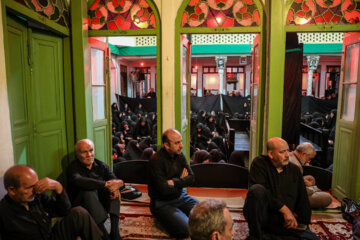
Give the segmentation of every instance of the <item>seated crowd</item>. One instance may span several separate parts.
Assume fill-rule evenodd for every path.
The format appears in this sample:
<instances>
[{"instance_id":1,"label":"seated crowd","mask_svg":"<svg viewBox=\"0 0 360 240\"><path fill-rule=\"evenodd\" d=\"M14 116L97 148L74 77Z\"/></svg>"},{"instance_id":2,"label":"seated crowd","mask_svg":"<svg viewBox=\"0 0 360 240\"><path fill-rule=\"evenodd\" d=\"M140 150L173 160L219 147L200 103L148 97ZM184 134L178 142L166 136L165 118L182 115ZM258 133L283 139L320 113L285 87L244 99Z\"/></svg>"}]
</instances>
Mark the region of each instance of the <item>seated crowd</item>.
<instances>
[{"instance_id":1,"label":"seated crowd","mask_svg":"<svg viewBox=\"0 0 360 240\"><path fill-rule=\"evenodd\" d=\"M332 170L333 157L335 137L336 125L336 118L337 110L333 109L328 113L324 114L317 112L310 113L308 112L302 115L300 121L305 124L313 128L321 131L322 135L327 138L327 147L319 146L325 149L322 150L327 151L326 161L322 160L323 163L315 164L321 167L329 168L329 170Z\"/></svg>"},{"instance_id":2,"label":"seated crowd","mask_svg":"<svg viewBox=\"0 0 360 240\"><path fill-rule=\"evenodd\" d=\"M112 118L113 140L112 144L113 150L113 159L114 163L132 160L149 160L155 153L157 149L157 122L156 113L150 112L148 114L140 103L137 108L133 110L126 104L124 104L124 109L119 111L117 104L113 102L112 107ZM245 102L244 107L245 114L234 113L231 117L228 113L219 112L215 113L214 111L210 112L203 110L191 113L191 140L190 144L191 164L211 162L227 162L230 156L231 152L229 152L228 142L229 128L226 120L230 118L241 119L247 119L249 115L249 106Z\"/></svg>"},{"instance_id":3,"label":"seated crowd","mask_svg":"<svg viewBox=\"0 0 360 240\"><path fill-rule=\"evenodd\" d=\"M120 202L120 188L124 187L124 182L116 177L109 167L102 161L95 159L94 144L90 139L82 139L75 144L76 158L69 164L66 173L68 183L65 189L60 182L47 178L39 180L35 170L23 165L17 165L8 169L4 176L4 184L8 194L0 201L0 239L74 239L79 236L83 239L121 239L119 232ZM286 141L275 136L267 141L267 154L256 157L252 163L249 176L249 188L244 207L244 215L249 227L249 239L320 239L309 228L311 213L311 197L307 188L315 187L315 183L311 177L302 175L302 166L310 161L316 154L312 145L308 143L300 145L294 152L289 152L289 147ZM224 202L210 199L200 203L197 199L188 195L185 188L192 185L195 176L182 151L182 136L176 129L166 129L161 137L163 145L149 161L149 170L148 193L150 197L150 211L172 238L180 239L232 239L234 234L232 217ZM52 226L52 217L63 217ZM106 219L110 219L110 230L106 230ZM55 196L47 196L46 190L54 191Z\"/></svg>"}]
</instances>

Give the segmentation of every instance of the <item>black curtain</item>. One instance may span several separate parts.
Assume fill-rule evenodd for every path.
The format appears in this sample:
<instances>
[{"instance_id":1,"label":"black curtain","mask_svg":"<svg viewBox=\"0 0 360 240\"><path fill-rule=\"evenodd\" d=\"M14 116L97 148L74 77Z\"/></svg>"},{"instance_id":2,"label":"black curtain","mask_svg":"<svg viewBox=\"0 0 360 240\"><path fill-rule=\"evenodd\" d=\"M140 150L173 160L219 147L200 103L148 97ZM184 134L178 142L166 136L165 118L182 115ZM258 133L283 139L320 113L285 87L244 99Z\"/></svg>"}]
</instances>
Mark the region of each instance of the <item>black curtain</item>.
<instances>
[{"instance_id":1,"label":"black curtain","mask_svg":"<svg viewBox=\"0 0 360 240\"><path fill-rule=\"evenodd\" d=\"M120 108L120 111L124 110L124 104L127 103L131 110L134 112L134 110L138 108L139 103L141 103L143 107L144 111L149 112L156 112L157 110L156 102L156 98L142 98L144 99L136 98L130 98L118 95L117 96L118 100L118 104Z\"/></svg>"},{"instance_id":2,"label":"black curtain","mask_svg":"<svg viewBox=\"0 0 360 240\"><path fill-rule=\"evenodd\" d=\"M298 43L297 33L287 33L286 40L285 72L284 79L283 113L282 138L288 142L290 149L294 149L299 143L300 128L301 106L301 98L302 76L303 54L303 45Z\"/></svg>"}]
</instances>

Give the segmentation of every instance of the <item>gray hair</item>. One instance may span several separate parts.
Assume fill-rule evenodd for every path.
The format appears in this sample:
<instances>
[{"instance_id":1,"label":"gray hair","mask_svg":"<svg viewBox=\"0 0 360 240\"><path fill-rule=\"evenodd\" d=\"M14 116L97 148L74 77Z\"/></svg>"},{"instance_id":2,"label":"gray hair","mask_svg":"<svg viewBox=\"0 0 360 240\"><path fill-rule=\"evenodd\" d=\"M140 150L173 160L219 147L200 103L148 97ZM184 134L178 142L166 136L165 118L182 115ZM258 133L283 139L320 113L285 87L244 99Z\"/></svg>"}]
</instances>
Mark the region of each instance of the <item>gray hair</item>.
<instances>
[{"instance_id":1,"label":"gray hair","mask_svg":"<svg viewBox=\"0 0 360 240\"><path fill-rule=\"evenodd\" d=\"M226 203L220 200L208 199L197 204L190 212L188 225L189 229L189 233L192 240L206 240L210 239L211 234L215 231L217 231L221 233L225 230L226 222L223 211L226 207Z\"/></svg>"},{"instance_id":2,"label":"gray hair","mask_svg":"<svg viewBox=\"0 0 360 240\"><path fill-rule=\"evenodd\" d=\"M311 143L307 142L300 144L296 147L296 151L300 153L304 153L308 155L313 154L311 153L315 152L315 149Z\"/></svg>"}]
</instances>

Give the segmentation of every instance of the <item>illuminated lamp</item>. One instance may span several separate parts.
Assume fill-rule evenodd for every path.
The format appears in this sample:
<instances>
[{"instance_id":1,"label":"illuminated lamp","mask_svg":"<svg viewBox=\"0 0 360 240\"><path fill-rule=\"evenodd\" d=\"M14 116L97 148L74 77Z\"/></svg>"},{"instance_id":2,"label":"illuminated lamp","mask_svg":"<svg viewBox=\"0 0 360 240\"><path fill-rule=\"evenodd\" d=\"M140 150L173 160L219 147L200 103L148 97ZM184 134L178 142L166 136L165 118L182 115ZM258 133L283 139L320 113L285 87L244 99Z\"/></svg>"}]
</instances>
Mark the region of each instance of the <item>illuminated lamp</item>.
<instances>
[{"instance_id":1,"label":"illuminated lamp","mask_svg":"<svg viewBox=\"0 0 360 240\"><path fill-rule=\"evenodd\" d=\"M143 61L142 63L141 61L140 66L143 67L144 65Z\"/></svg>"}]
</instances>

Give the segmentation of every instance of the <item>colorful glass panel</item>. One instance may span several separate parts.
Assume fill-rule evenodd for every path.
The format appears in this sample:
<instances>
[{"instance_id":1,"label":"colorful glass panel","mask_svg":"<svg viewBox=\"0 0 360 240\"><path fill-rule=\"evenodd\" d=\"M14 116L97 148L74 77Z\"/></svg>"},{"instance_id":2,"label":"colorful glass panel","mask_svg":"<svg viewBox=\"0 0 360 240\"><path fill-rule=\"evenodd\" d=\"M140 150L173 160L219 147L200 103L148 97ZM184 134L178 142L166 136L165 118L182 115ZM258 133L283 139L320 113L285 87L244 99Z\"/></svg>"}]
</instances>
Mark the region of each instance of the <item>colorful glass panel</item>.
<instances>
[{"instance_id":1,"label":"colorful glass panel","mask_svg":"<svg viewBox=\"0 0 360 240\"><path fill-rule=\"evenodd\" d=\"M43 16L65 27L69 27L69 10L64 0L13 0L29 8Z\"/></svg>"},{"instance_id":2,"label":"colorful glass panel","mask_svg":"<svg viewBox=\"0 0 360 240\"><path fill-rule=\"evenodd\" d=\"M256 5L253 0L190 0L183 13L181 21L181 27L215 27L213 28L222 27L232 27L255 26L260 26L260 16L259 11Z\"/></svg>"},{"instance_id":3,"label":"colorful glass panel","mask_svg":"<svg viewBox=\"0 0 360 240\"><path fill-rule=\"evenodd\" d=\"M356 0L294 0L289 10L287 18L287 25L298 25L321 24L359 24L360 20L360 1Z\"/></svg>"},{"instance_id":4,"label":"colorful glass panel","mask_svg":"<svg viewBox=\"0 0 360 240\"><path fill-rule=\"evenodd\" d=\"M89 30L112 30L155 29L156 27L155 15L152 9L145 0L95 0L89 9L88 12Z\"/></svg>"}]
</instances>

